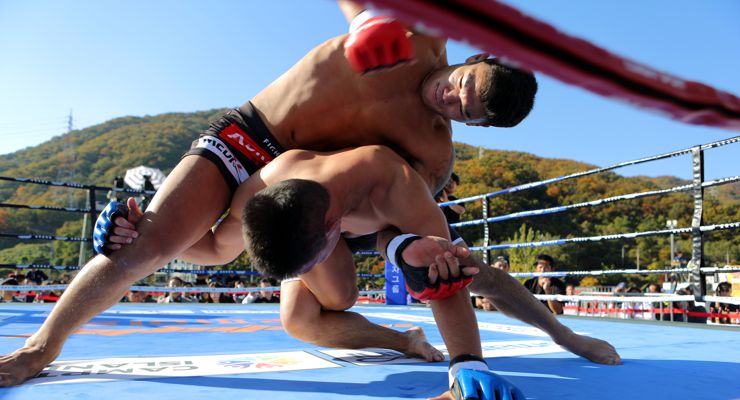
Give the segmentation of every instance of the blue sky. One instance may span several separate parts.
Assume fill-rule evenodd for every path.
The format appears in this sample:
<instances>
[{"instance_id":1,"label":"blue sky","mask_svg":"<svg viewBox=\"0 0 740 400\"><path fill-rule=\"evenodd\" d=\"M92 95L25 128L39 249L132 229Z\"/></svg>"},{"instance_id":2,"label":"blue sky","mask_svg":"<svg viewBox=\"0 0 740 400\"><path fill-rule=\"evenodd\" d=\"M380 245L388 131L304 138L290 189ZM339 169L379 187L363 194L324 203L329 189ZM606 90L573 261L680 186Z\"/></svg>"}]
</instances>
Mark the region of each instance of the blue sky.
<instances>
[{"instance_id":1,"label":"blue sky","mask_svg":"<svg viewBox=\"0 0 740 400\"><path fill-rule=\"evenodd\" d=\"M270 83L315 45L346 30L346 23L332 0L215 1L71 0L0 0L0 155L40 143L66 131L66 117L72 109L76 129L126 115L144 116L170 112L186 112L240 105ZM615 52L687 79L698 80L739 95L740 89L740 2L729 0L702 2L681 0L625 1L549 0L510 0L510 4L567 32L586 39ZM585 92L540 74L540 89L534 113L516 129L454 127L455 140L488 148L523 151L547 157L572 159L602 166L735 136L737 132L686 125ZM711 179L739 174L740 143L709 151L706 155L706 178ZM622 175L671 175L690 178L692 162L686 156L619 170ZM459 62L477 50L452 42L448 45L450 63Z\"/></svg>"}]
</instances>

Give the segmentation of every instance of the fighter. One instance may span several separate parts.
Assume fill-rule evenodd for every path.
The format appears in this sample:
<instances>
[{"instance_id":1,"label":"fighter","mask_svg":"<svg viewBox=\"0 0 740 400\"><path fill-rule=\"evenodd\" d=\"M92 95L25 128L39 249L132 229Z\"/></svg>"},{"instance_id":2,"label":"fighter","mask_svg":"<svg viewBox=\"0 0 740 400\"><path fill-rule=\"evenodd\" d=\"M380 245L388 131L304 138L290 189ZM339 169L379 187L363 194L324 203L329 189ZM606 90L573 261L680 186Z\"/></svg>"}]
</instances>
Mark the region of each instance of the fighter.
<instances>
[{"instance_id":1,"label":"fighter","mask_svg":"<svg viewBox=\"0 0 740 400\"><path fill-rule=\"evenodd\" d=\"M514 126L524 118L532 107L536 85L533 74L508 67L483 55L471 57L468 63L448 66L444 40L404 29L398 37L398 23L388 19L372 21L360 19L351 33L331 39L315 48L283 75L251 100L213 123L175 168L148 208L137 228L141 236L145 238L112 255L94 257L74 280L40 329L29 338L21 349L0 359L0 386L15 385L37 373L57 356L68 336L92 317L114 304L133 282L149 274L200 239L226 209L238 184L287 149L331 150L371 144L385 144L407 160L434 192L447 181L453 158L450 120L485 126ZM357 49L375 50L379 41L390 49L398 48L395 41L406 38L411 45L413 61L388 70L381 69L403 60L397 53L379 61L360 57L351 64L346 55ZM350 2L342 2L343 11L353 20L360 9ZM357 66L363 71L374 70L372 74L357 74Z\"/></svg>"}]
</instances>

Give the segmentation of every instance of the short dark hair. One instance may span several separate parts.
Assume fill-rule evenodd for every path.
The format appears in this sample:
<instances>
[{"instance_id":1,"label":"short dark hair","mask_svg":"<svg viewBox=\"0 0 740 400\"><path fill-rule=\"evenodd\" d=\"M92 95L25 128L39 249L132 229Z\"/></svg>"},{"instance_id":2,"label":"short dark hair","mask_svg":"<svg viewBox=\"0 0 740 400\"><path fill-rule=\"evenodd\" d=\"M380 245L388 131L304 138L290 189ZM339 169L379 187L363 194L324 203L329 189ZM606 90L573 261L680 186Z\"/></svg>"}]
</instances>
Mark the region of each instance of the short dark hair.
<instances>
[{"instance_id":1,"label":"short dark hair","mask_svg":"<svg viewBox=\"0 0 740 400\"><path fill-rule=\"evenodd\" d=\"M555 263L553 258L550 256L546 254L539 254L536 259L535 266L537 263L540 260L548 262L549 265L554 268L555 267Z\"/></svg>"},{"instance_id":2,"label":"short dark hair","mask_svg":"<svg viewBox=\"0 0 740 400\"><path fill-rule=\"evenodd\" d=\"M534 74L530 71L514 68L503 64L495 58L481 61L491 66L491 75L488 87L484 87L481 94L481 100L485 107L485 123L497 127L513 127L519 124L529 114L533 107L538 86Z\"/></svg>"},{"instance_id":3,"label":"short dark hair","mask_svg":"<svg viewBox=\"0 0 740 400\"><path fill-rule=\"evenodd\" d=\"M717 293L727 291L731 291L732 289L731 284L728 282L723 282L719 283L716 289L716 291Z\"/></svg>"},{"instance_id":4,"label":"short dark hair","mask_svg":"<svg viewBox=\"0 0 740 400\"><path fill-rule=\"evenodd\" d=\"M455 183L459 185L460 183L460 178L456 173L452 172L450 178L450 180L455 182Z\"/></svg>"},{"instance_id":5,"label":"short dark hair","mask_svg":"<svg viewBox=\"0 0 740 400\"><path fill-rule=\"evenodd\" d=\"M320 184L314 181L299 179L289 179L270 186L259 192L245 205L242 223L246 249L252 263L261 273L283 279L297 275L326 245L326 231L325 216L329 207L330 197L328 191Z\"/></svg>"}]
</instances>

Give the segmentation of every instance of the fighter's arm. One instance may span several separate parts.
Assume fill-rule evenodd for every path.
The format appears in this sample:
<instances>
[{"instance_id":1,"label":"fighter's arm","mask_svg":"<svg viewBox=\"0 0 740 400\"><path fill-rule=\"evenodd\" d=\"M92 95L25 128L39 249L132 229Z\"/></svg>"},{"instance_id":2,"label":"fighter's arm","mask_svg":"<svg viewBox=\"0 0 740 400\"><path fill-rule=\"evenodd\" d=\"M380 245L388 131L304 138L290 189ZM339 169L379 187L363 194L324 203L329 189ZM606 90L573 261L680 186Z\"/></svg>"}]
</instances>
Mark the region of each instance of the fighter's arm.
<instances>
[{"instance_id":1,"label":"fighter's arm","mask_svg":"<svg viewBox=\"0 0 740 400\"><path fill-rule=\"evenodd\" d=\"M202 265L210 265L225 264L234 260L244 249L243 241L241 240L240 221L234 217L232 212L229 212L218 225L214 227L209 231L199 240L181 254L180 258L191 263Z\"/></svg>"},{"instance_id":2,"label":"fighter's arm","mask_svg":"<svg viewBox=\"0 0 740 400\"><path fill-rule=\"evenodd\" d=\"M337 0L337 3L341 11L348 23L352 23L355 18L361 13L367 9L363 4L352 0ZM408 28L415 33L425 34L429 36L429 32L421 32L411 27ZM438 39L442 41L446 41L446 38L438 37Z\"/></svg>"},{"instance_id":3,"label":"fighter's arm","mask_svg":"<svg viewBox=\"0 0 740 400\"><path fill-rule=\"evenodd\" d=\"M365 10L365 7L358 3L354 1L346 0L337 0L337 3L340 10L345 17L348 23L351 23L355 17Z\"/></svg>"},{"instance_id":4,"label":"fighter's arm","mask_svg":"<svg viewBox=\"0 0 740 400\"><path fill-rule=\"evenodd\" d=\"M387 193L374 193L380 199L374 203L379 205L378 209L379 217L389 225L394 226L402 232L412 232L421 236L435 236L450 239L445 217L433 198L427 184L420 174L394 154L388 156L396 159L389 161L398 165L393 174L392 183L386 187Z\"/></svg>"},{"instance_id":5,"label":"fighter's arm","mask_svg":"<svg viewBox=\"0 0 740 400\"><path fill-rule=\"evenodd\" d=\"M378 235L378 246L385 258L401 268L406 278L406 286L414 297L421 300L446 298L465 287L470 281L470 277L478 271L476 267L462 267L462 271L457 259L468 255L467 249L453 245L450 241L449 232L444 216L432 197L425 183L417 173L394 153L389 151L383 155L389 159L383 161L390 176L371 195L371 200L381 221L390 227ZM407 234L397 237L399 231ZM419 241L423 237L430 240Z\"/></svg>"},{"instance_id":6,"label":"fighter's arm","mask_svg":"<svg viewBox=\"0 0 740 400\"><path fill-rule=\"evenodd\" d=\"M451 391L440 397L454 399L473 398L478 387L483 388L484 396L475 398L494 399L492 392L506 393L514 399L523 399L521 392L508 382L489 371L486 362L483 360L475 314L472 308L467 289L463 288L452 295L438 300L432 300L431 304L436 322L452 359L449 375ZM449 241L449 233L444 216L432 197L425 183L414 170L404 163L398 170L385 201L380 207L383 217L392 225L404 232L414 232L420 235L443 237Z\"/></svg>"},{"instance_id":7,"label":"fighter's arm","mask_svg":"<svg viewBox=\"0 0 740 400\"><path fill-rule=\"evenodd\" d=\"M207 232L196 242L178 256L180 259L197 264L206 265L224 264L232 261L243 251L244 247L241 231L241 217L243 213L243 208L247 201L258 191L264 188L264 182L258 173L240 185L233 197L230 210L217 225ZM143 215L141 211L133 198L129 198L127 204L128 208L127 217L115 217L114 226L105 229L111 231L106 237L105 247L110 251L115 251L130 243L138 237L136 225Z\"/></svg>"},{"instance_id":8,"label":"fighter's arm","mask_svg":"<svg viewBox=\"0 0 740 400\"><path fill-rule=\"evenodd\" d=\"M264 187L259 172L240 185L232 198L230 210L220 223L215 226L198 241L183 253L181 258L190 262L208 265L229 263L238 257L244 249L244 243L242 233L242 222L243 208L256 192Z\"/></svg>"}]
</instances>

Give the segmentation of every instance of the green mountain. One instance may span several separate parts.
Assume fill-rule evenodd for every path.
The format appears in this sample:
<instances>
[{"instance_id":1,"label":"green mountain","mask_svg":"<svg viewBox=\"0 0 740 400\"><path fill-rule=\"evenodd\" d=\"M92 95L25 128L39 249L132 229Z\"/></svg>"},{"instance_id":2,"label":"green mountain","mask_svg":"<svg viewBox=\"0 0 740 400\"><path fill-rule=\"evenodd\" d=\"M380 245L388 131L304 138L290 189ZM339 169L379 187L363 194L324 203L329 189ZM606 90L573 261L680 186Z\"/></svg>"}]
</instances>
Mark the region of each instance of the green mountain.
<instances>
[{"instance_id":1,"label":"green mountain","mask_svg":"<svg viewBox=\"0 0 740 400\"><path fill-rule=\"evenodd\" d=\"M154 116L118 118L105 123L59 136L43 144L0 156L0 175L110 186L115 176L122 176L128 168L143 165L158 168L168 174L192 142L211 122L226 110L221 109L192 113L173 113ZM515 219L490 225L492 242L509 242L527 237L535 239L588 236L665 229L666 219L677 219L680 227L690 227L693 203L689 193L677 193L665 196L642 198L525 219ZM493 150L456 143L458 161L455 169L463 181L456 196L463 197L595 168L595 166L570 160L548 159L525 153ZM543 187L491 199L489 215L501 215L519 211L573 204L612 196L671 187L690 183L674 177L623 177L614 173L605 173L560 182ZM659 237L593 243L508 252L520 269L528 269L533 253L549 252L558 259L560 269L581 269L634 267L639 249L641 266L664 267L669 263L669 237ZM49 234L81 236L81 214L6 208L0 208L0 232ZM0 202L84 208L87 194L84 190L0 181ZM15 239L0 239L0 263L29 262L77 265L78 243L21 242ZM738 184L707 189L704 224L739 221L740 215ZM734 231L710 233L705 250L709 262L724 264L727 258L735 264L740 257L740 240ZM481 244L483 225L460 229L470 243ZM464 220L480 219L482 213L481 202L467 204ZM677 236L677 247L687 254L691 253L689 236ZM105 201L105 193L98 193L98 201Z\"/></svg>"}]
</instances>

